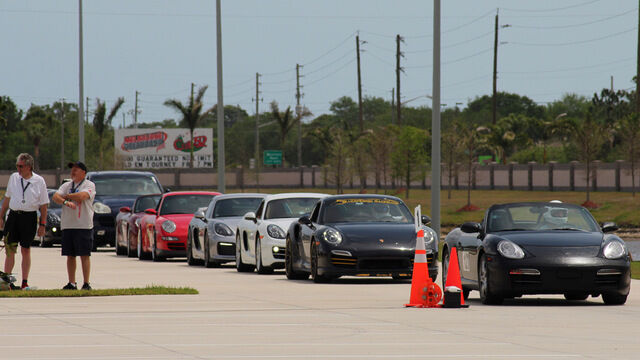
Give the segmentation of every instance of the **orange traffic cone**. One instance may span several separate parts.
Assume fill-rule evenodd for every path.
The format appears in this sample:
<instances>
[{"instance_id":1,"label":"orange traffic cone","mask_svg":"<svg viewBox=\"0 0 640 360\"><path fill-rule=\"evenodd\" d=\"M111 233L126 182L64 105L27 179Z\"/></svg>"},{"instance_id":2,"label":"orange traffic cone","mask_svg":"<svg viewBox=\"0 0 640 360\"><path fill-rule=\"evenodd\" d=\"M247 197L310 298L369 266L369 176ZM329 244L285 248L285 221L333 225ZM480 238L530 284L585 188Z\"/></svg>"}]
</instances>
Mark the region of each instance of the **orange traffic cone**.
<instances>
[{"instance_id":1,"label":"orange traffic cone","mask_svg":"<svg viewBox=\"0 0 640 360\"><path fill-rule=\"evenodd\" d=\"M417 232L417 238L414 261L412 279L412 284L409 303L404 305L407 307L435 307L442 296L442 293L439 287L430 279L428 272L428 267L426 255L426 250L424 242L424 232L422 229Z\"/></svg>"},{"instance_id":2,"label":"orange traffic cone","mask_svg":"<svg viewBox=\"0 0 640 360\"><path fill-rule=\"evenodd\" d=\"M462 291L461 279L458 260L457 251L456 247L453 247L450 254L446 281L444 285L445 291L449 286L457 287L461 293L461 297L460 304L464 306L464 295Z\"/></svg>"}]
</instances>

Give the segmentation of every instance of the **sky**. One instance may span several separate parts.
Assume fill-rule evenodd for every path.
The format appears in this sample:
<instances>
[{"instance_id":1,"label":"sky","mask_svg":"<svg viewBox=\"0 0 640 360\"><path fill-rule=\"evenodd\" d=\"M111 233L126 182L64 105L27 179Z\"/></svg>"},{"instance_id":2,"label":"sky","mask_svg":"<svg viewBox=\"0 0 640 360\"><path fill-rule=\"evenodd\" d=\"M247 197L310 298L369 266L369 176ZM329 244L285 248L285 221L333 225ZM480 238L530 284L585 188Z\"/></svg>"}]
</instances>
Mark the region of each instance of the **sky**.
<instances>
[{"instance_id":1,"label":"sky","mask_svg":"<svg viewBox=\"0 0 640 360\"><path fill-rule=\"evenodd\" d=\"M250 114L255 113L255 73L261 73L260 111L266 111L270 102L276 100L282 108L295 105L295 64L301 64L302 102L315 116L329 112L330 103L343 95L357 99L355 35L360 35L362 79L363 95L391 99L391 89L396 87L395 67L396 35L403 36L401 89L402 101L412 106L432 106L428 97L432 92L433 0L222 0L223 92L225 105L239 105ZM634 0L444 0L442 4L442 102L444 107L463 106L476 97L492 93L494 15L499 11L498 90L525 95L542 104L559 99L566 93L575 93L589 97L610 85L612 75L615 89L631 89L636 67L638 12L638 2ZM209 107L216 103L216 61L215 0L84 0L84 95L90 98L90 110L95 107L95 98L106 100L109 107L119 96L125 97L125 124L131 124L136 90L140 92L138 122L151 122L179 116L162 104L168 97L187 101L192 81L196 87L208 85L204 106ZM31 104L49 104L59 100L78 102L78 0L0 0L0 95L8 95L24 110ZM122 115L118 114L116 126L122 123Z\"/></svg>"}]
</instances>

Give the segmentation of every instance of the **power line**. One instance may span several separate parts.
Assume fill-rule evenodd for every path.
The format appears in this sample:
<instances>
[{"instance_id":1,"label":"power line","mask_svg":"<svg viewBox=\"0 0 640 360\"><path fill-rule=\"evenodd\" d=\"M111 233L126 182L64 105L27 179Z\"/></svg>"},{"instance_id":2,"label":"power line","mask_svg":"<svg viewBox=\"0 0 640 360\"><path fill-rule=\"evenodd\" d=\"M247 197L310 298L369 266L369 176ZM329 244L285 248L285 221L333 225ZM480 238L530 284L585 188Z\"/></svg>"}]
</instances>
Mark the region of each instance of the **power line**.
<instances>
[{"instance_id":1,"label":"power line","mask_svg":"<svg viewBox=\"0 0 640 360\"><path fill-rule=\"evenodd\" d=\"M446 62L442 62L442 65L446 65L455 63L463 61L480 55L490 51L493 51L493 47L490 47L475 53L462 57L452 60ZM425 68L429 68L433 66L431 65L423 65L419 66L414 66L406 67L409 69Z\"/></svg>"},{"instance_id":2,"label":"power line","mask_svg":"<svg viewBox=\"0 0 640 360\"><path fill-rule=\"evenodd\" d=\"M393 66L395 65L391 62L385 60L381 57L370 51L365 52L365 55L369 55L381 62L387 65ZM385 91L387 91L386 88Z\"/></svg>"},{"instance_id":3,"label":"power line","mask_svg":"<svg viewBox=\"0 0 640 360\"><path fill-rule=\"evenodd\" d=\"M500 73L504 74L531 74L548 73L565 72L570 71L574 71L598 67L603 66L611 65L628 61L637 59L634 57L627 58L611 62L597 64L577 67L565 68L553 70L548 70L526 71L517 71L519 72L503 71Z\"/></svg>"},{"instance_id":4,"label":"power line","mask_svg":"<svg viewBox=\"0 0 640 360\"><path fill-rule=\"evenodd\" d=\"M456 31L463 28L475 23L476 22L485 18L492 14L493 14L493 10L490 10L482 15L468 22L442 31L442 34ZM421 35L409 36L406 38L410 39L414 39L431 37L434 34L423 34Z\"/></svg>"},{"instance_id":5,"label":"power line","mask_svg":"<svg viewBox=\"0 0 640 360\"><path fill-rule=\"evenodd\" d=\"M551 12L560 11L568 9L580 7L589 5L599 1L601 0L590 0L592 1L588 1L576 4L563 7L546 9L527 9L505 8L501 8L501 9L509 11L518 12Z\"/></svg>"},{"instance_id":6,"label":"power line","mask_svg":"<svg viewBox=\"0 0 640 360\"><path fill-rule=\"evenodd\" d=\"M515 28L532 29L547 30L562 29L580 27L594 24L606 21L626 15L630 13L635 13L639 8L635 8L621 13L596 20L577 24L564 25L556 26L538 26L516 25L511 26Z\"/></svg>"},{"instance_id":7,"label":"power line","mask_svg":"<svg viewBox=\"0 0 640 360\"><path fill-rule=\"evenodd\" d=\"M487 32L470 39L462 41L443 47L442 48L442 49L446 49L456 47L482 38L494 33L494 31L492 30ZM407 51L404 53L425 53L432 52L432 49L423 49L421 50Z\"/></svg>"},{"instance_id":8,"label":"power line","mask_svg":"<svg viewBox=\"0 0 640 360\"><path fill-rule=\"evenodd\" d=\"M633 27L633 28L600 37L586 40L568 42L560 43L537 43L515 42L511 42L509 43L524 46L559 46L576 45L581 44L598 41L610 38L637 30L637 27Z\"/></svg>"},{"instance_id":9,"label":"power line","mask_svg":"<svg viewBox=\"0 0 640 360\"><path fill-rule=\"evenodd\" d=\"M306 84L307 87L311 85L315 84L321 81L326 79L331 76L334 75L348 66L357 60L354 58L348 62L334 71L328 74L321 78L315 80Z\"/></svg>"},{"instance_id":10,"label":"power line","mask_svg":"<svg viewBox=\"0 0 640 360\"><path fill-rule=\"evenodd\" d=\"M352 55L354 49L350 48L348 51L343 54L338 58L329 63L326 64L312 71L306 72L306 76L320 71L327 68L336 63L346 58L351 55Z\"/></svg>"}]
</instances>

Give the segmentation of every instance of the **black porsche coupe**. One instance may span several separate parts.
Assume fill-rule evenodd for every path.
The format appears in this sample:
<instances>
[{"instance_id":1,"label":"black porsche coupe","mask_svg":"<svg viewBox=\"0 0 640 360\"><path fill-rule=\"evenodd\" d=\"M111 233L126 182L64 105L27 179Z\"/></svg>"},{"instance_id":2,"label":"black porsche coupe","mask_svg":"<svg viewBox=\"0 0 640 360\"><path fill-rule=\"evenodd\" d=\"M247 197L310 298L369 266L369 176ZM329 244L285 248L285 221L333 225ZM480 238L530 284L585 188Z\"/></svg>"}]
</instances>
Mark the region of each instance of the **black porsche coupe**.
<instances>
[{"instance_id":1,"label":"black porsche coupe","mask_svg":"<svg viewBox=\"0 0 640 360\"><path fill-rule=\"evenodd\" d=\"M450 249L457 248L464 295L466 298L471 290L479 290L482 303L499 305L506 298L520 297L529 294L563 294L567 300L585 300L590 295L594 297L601 295L605 304L620 305L625 303L630 289L630 256L623 240L614 234L618 226L609 222L600 227L586 208L554 201L548 202L514 203L494 205L487 210L482 223L466 223L450 232L446 237L443 249L443 279L446 279Z\"/></svg>"},{"instance_id":2,"label":"black porsche coupe","mask_svg":"<svg viewBox=\"0 0 640 360\"><path fill-rule=\"evenodd\" d=\"M304 216L290 226L286 237L285 264L287 279L306 279L310 275L315 283L327 282L342 276L391 276L396 279L410 278L415 250L417 233L413 215L399 198L380 195L340 195L324 198L318 202L309 216ZM438 271L437 260L438 242L435 232L426 226L431 220L423 215L421 221L424 233L430 277L436 279Z\"/></svg>"}]
</instances>

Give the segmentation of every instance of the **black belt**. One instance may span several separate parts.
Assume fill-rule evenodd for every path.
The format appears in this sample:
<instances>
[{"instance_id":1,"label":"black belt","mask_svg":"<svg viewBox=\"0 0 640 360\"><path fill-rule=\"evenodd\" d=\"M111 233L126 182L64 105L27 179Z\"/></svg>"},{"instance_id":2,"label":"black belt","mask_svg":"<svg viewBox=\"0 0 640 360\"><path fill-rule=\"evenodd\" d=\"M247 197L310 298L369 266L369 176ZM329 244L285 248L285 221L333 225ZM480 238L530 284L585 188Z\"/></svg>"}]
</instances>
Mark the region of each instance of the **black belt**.
<instances>
[{"instance_id":1,"label":"black belt","mask_svg":"<svg viewBox=\"0 0 640 360\"><path fill-rule=\"evenodd\" d=\"M11 212L12 213L28 215L36 213L36 211L30 211L14 210L10 210Z\"/></svg>"}]
</instances>

